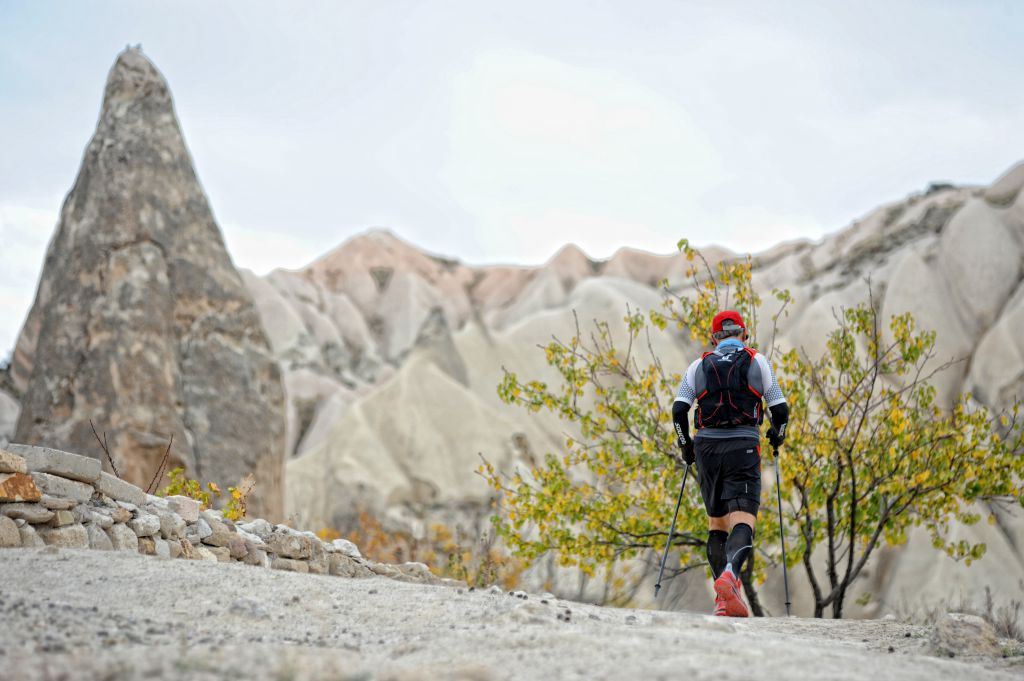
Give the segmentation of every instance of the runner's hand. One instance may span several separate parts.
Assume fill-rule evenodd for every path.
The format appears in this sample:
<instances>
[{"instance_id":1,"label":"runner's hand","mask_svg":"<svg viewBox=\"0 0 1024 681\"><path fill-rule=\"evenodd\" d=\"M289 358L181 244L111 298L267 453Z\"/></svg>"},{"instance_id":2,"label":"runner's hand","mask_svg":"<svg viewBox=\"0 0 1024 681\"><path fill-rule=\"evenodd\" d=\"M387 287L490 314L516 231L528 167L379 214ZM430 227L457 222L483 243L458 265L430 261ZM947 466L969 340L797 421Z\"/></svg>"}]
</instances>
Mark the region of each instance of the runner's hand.
<instances>
[{"instance_id":1,"label":"runner's hand","mask_svg":"<svg viewBox=\"0 0 1024 681\"><path fill-rule=\"evenodd\" d=\"M773 448L778 448L783 444L785 437L784 433L779 433L774 427L770 427L767 433L768 439Z\"/></svg>"},{"instance_id":2,"label":"runner's hand","mask_svg":"<svg viewBox=\"0 0 1024 681\"><path fill-rule=\"evenodd\" d=\"M695 461L695 454L694 443L692 439L688 439L683 445L683 454L684 462L688 465L693 465Z\"/></svg>"}]
</instances>

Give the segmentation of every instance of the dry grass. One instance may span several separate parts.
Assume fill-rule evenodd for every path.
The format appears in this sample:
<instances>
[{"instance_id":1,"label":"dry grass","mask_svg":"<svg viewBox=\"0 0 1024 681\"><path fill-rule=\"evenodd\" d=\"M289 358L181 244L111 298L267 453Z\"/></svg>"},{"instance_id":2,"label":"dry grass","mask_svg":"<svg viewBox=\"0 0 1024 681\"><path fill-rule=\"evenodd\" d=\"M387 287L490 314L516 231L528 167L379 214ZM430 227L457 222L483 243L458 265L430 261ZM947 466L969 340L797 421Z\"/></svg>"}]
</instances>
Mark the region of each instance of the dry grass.
<instances>
[{"instance_id":1,"label":"dry grass","mask_svg":"<svg viewBox=\"0 0 1024 681\"><path fill-rule=\"evenodd\" d=\"M468 534L439 523L432 524L424 537L418 538L405 531L392 531L385 529L376 517L364 511L359 514L358 527L345 537L357 545L363 555L375 561L394 564L409 561L424 562L436 575L462 580L471 586L482 587L497 583L507 590L518 586L525 564L507 553L504 549L496 544L493 533ZM340 538L342 534L332 528L323 528L317 534L324 539Z\"/></svg>"},{"instance_id":2,"label":"dry grass","mask_svg":"<svg viewBox=\"0 0 1024 681\"><path fill-rule=\"evenodd\" d=\"M984 608L980 611L973 613L981 616L993 626L998 636L1002 638L1010 638L1024 643L1024 602L1016 599L999 606L995 606L991 590L986 586Z\"/></svg>"},{"instance_id":3,"label":"dry grass","mask_svg":"<svg viewBox=\"0 0 1024 681\"><path fill-rule=\"evenodd\" d=\"M946 614L955 612L979 616L990 624L999 638L1010 639L1024 643L1024 601L1013 599L997 606L991 589L986 586L984 600L980 603L969 601L961 594L958 600L951 598L933 605L912 607L905 602L897 606L894 613L901 620L914 623L931 625Z\"/></svg>"}]
</instances>

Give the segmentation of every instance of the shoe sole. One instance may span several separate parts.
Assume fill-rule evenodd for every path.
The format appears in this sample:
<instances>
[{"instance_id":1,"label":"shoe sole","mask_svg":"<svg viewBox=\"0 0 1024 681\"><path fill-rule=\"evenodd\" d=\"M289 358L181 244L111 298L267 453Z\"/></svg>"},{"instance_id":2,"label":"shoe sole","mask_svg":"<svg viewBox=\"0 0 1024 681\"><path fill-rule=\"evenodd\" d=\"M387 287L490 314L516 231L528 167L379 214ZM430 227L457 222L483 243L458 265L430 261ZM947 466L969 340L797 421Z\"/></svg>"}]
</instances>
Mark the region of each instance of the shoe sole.
<instances>
[{"instance_id":1,"label":"shoe sole","mask_svg":"<svg viewBox=\"0 0 1024 681\"><path fill-rule=\"evenodd\" d=\"M749 611L743 602L736 586L729 581L720 578L714 582L714 589L716 593L724 602L724 611L722 616L747 618L749 615Z\"/></svg>"}]
</instances>

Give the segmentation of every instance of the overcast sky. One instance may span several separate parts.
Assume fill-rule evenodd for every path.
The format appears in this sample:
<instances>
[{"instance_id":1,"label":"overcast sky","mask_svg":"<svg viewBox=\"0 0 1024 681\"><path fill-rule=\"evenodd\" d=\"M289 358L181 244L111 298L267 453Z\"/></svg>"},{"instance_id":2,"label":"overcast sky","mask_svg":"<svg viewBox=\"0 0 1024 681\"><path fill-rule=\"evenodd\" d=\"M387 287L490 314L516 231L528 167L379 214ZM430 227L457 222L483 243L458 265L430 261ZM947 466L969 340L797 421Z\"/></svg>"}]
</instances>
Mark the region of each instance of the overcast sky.
<instances>
[{"instance_id":1,"label":"overcast sky","mask_svg":"<svg viewBox=\"0 0 1024 681\"><path fill-rule=\"evenodd\" d=\"M139 43L169 81L197 170L237 265L264 272L276 267L297 268L367 227L384 226L428 250L476 263L541 263L567 242L576 242L594 257L607 257L622 245L669 253L679 238L755 251L784 239L822 236L881 204L940 180L987 184L1024 155L1024 2L610 2L585 1L347 2L0 2L0 357L11 347L32 299L44 250L97 119L106 72L124 45Z\"/></svg>"}]
</instances>

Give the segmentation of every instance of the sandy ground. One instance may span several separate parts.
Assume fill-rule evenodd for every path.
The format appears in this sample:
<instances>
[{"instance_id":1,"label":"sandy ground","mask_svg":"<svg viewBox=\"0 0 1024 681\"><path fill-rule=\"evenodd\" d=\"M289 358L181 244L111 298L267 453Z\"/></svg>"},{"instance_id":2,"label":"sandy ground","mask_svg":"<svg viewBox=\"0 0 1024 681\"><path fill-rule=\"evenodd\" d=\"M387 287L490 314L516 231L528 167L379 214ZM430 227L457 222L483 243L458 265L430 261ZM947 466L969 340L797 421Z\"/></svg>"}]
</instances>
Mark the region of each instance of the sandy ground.
<instances>
[{"instance_id":1,"label":"sandy ground","mask_svg":"<svg viewBox=\"0 0 1024 681\"><path fill-rule=\"evenodd\" d=\"M242 565L165 560L122 553L47 549L0 550L0 679L377 679L872 679L1024 679L1024 656L967 660L938 658L927 655L928 628L892 622L789 619L725 620L695 613L625 610L492 592L407 584L384 579L348 579L262 570Z\"/></svg>"}]
</instances>

